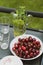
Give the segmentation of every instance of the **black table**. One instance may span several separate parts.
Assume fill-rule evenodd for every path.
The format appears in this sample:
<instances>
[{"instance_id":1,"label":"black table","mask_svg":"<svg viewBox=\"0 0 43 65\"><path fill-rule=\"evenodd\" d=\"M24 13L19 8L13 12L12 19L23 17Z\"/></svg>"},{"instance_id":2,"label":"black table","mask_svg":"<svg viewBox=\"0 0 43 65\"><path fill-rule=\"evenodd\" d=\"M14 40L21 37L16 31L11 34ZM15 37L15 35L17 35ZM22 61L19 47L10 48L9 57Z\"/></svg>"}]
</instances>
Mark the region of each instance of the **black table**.
<instances>
[{"instance_id":1,"label":"black table","mask_svg":"<svg viewBox=\"0 0 43 65\"><path fill-rule=\"evenodd\" d=\"M43 65L43 55L40 56L40 57L34 60L28 61L23 61L24 65ZM31 30L27 29L29 30L26 30L25 34L30 34L34 35L38 37L43 41L43 33ZM9 48L5 50L2 50L0 47L0 59L8 55L12 55ZM10 43L13 38L14 38L13 33L13 29L14 28L10 27ZM9 44L9 46L10 46L10 45Z\"/></svg>"}]
</instances>

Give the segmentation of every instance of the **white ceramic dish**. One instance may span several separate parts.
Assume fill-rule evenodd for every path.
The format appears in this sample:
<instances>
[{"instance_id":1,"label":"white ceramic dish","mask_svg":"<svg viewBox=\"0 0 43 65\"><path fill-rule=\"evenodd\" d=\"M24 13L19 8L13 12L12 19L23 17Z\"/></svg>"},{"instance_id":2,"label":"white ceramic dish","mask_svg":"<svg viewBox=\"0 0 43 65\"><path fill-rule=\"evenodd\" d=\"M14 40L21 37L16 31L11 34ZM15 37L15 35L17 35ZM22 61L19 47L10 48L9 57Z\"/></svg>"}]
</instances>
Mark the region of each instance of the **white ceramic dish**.
<instances>
[{"instance_id":1,"label":"white ceramic dish","mask_svg":"<svg viewBox=\"0 0 43 65\"><path fill-rule=\"evenodd\" d=\"M7 56L5 57L4 58L0 60L0 65L23 65L22 61L20 60L21 59L15 56Z\"/></svg>"},{"instance_id":2,"label":"white ceramic dish","mask_svg":"<svg viewBox=\"0 0 43 65\"><path fill-rule=\"evenodd\" d=\"M13 48L15 42L18 42L18 38L22 38L32 36L32 38L34 38L39 41L40 41L41 46L39 55L36 56L36 57L28 59L20 58L19 56L20 59L25 60L32 60L37 58L41 55L43 51L43 47L42 42L38 37L31 35L26 34L19 36L13 39L10 44L10 50L13 55L18 56L14 53L16 52L13 52L12 48Z\"/></svg>"}]
</instances>

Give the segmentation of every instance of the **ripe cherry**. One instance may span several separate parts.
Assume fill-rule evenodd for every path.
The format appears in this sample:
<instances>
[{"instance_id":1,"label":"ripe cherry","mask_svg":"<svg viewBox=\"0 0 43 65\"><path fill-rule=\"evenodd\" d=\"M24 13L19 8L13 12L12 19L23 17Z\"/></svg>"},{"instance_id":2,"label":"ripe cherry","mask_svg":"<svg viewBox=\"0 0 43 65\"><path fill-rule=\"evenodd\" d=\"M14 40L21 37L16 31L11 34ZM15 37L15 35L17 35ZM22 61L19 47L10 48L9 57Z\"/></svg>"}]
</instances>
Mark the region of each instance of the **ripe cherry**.
<instances>
[{"instance_id":1,"label":"ripe cherry","mask_svg":"<svg viewBox=\"0 0 43 65\"><path fill-rule=\"evenodd\" d=\"M12 50L15 51L15 47L13 47Z\"/></svg>"},{"instance_id":2,"label":"ripe cherry","mask_svg":"<svg viewBox=\"0 0 43 65\"><path fill-rule=\"evenodd\" d=\"M30 47L26 46L26 50L30 49L28 48Z\"/></svg>"},{"instance_id":3,"label":"ripe cherry","mask_svg":"<svg viewBox=\"0 0 43 65\"><path fill-rule=\"evenodd\" d=\"M18 53L22 54L23 50L21 49L22 50Z\"/></svg>"},{"instance_id":4,"label":"ripe cherry","mask_svg":"<svg viewBox=\"0 0 43 65\"><path fill-rule=\"evenodd\" d=\"M26 49L26 47L24 46L22 46L22 50L25 51Z\"/></svg>"},{"instance_id":5,"label":"ripe cherry","mask_svg":"<svg viewBox=\"0 0 43 65\"><path fill-rule=\"evenodd\" d=\"M33 52L31 52L30 55L30 57L33 57Z\"/></svg>"},{"instance_id":6,"label":"ripe cherry","mask_svg":"<svg viewBox=\"0 0 43 65\"><path fill-rule=\"evenodd\" d=\"M31 36L29 38L30 43L31 42L33 41L33 40Z\"/></svg>"},{"instance_id":7,"label":"ripe cherry","mask_svg":"<svg viewBox=\"0 0 43 65\"><path fill-rule=\"evenodd\" d=\"M33 42L37 41L35 40L37 39L33 38Z\"/></svg>"},{"instance_id":8,"label":"ripe cherry","mask_svg":"<svg viewBox=\"0 0 43 65\"><path fill-rule=\"evenodd\" d=\"M28 42L28 38L26 38L25 41Z\"/></svg>"},{"instance_id":9,"label":"ripe cherry","mask_svg":"<svg viewBox=\"0 0 43 65\"><path fill-rule=\"evenodd\" d=\"M19 46L18 51L21 51L21 47L20 48Z\"/></svg>"},{"instance_id":10,"label":"ripe cherry","mask_svg":"<svg viewBox=\"0 0 43 65\"><path fill-rule=\"evenodd\" d=\"M33 45L36 45L36 41L33 41Z\"/></svg>"},{"instance_id":11,"label":"ripe cherry","mask_svg":"<svg viewBox=\"0 0 43 65\"><path fill-rule=\"evenodd\" d=\"M28 44L26 43L24 43L24 46L28 46Z\"/></svg>"},{"instance_id":12,"label":"ripe cherry","mask_svg":"<svg viewBox=\"0 0 43 65\"><path fill-rule=\"evenodd\" d=\"M36 49L36 46L34 44L33 48Z\"/></svg>"},{"instance_id":13,"label":"ripe cherry","mask_svg":"<svg viewBox=\"0 0 43 65\"><path fill-rule=\"evenodd\" d=\"M30 58L30 55L27 55L27 59Z\"/></svg>"},{"instance_id":14,"label":"ripe cherry","mask_svg":"<svg viewBox=\"0 0 43 65\"><path fill-rule=\"evenodd\" d=\"M26 55L28 55L28 51L26 49L25 54Z\"/></svg>"},{"instance_id":15,"label":"ripe cherry","mask_svg":"<svg viewBox=\"0 0 43 65\"><path fill-rule=\"evenodd\" d=\"M39 45L41 43L38 41L36 41L36 44Z\"/></svg>"},{"instance_id":16,"label":"ripe cherry","mask_svg":"<svg viewBox=\"0 0 43 65\"><path fill-rule=\"evenodd\" d=\"M20 55L18 56L22 58L22 54L18 54Z\"/></svg>"},{"instance_id":17,"label":"ripe cherry","mask_svg":"<svg viewBox=\"0 0 43 65\"><path fill-rule=\"evenodd\" d=\"M25 41L24 37L22 40L23 44Z\"/></svg>"},{"instance_id":18,"label":"ripe cherry","mask_svg":"<svg viewBox=\"0 0 43 65\"><path fill-rule=\"evenodd\" d=\"M19 53L18 50L15 50L16 55L20 54Z\"/></svg>"},{"instance_id":19,"label":"ripe cherry","mask_svg":"<svg viewBox=\"0 0 43 65\"><path fill-rule=\"evenodd\" d=\"M23 57L25 54L25 52L22 52Z\"/></svg>"},{"instance_id":20,"label":"ripe cherry","mask_svg":"<svg viewBox=\"0 0 43 65\"><path fill-rule=\"evenodd\" d=\"M35 57L37 55L35 51L34 54Z\"/></svg>"},{"instance_id":21,"label":"ripe cherry","mask_svg":"<svg viewBox=\"0 0 43 65\"><path fill-rule=\"evenodd\" d=\"M16 43L15 48L18 48L18 45Z\"/></svg>"},{"instance_id":22,"label":"ripe cherry","mask_svg":"<svg viewBox=\"0 0 43 65\"><path fill-rule=\"evenodd\" d=\"M23 58L25 59L26 57L24 54Z\"/></svg>"},{"instance_id":23,"label":"ripe cherry","mask_svg":"<svg viewBox=\"0 0 43 65\"><path fill-rule=\"evenodd\" d=\"M33 51L32 50L32 48L29 48L29 52Z\"/></svg>"},{"instance_id":24,"label":"ripe cherry","mask_svg":"<svg viewBox=\"0 0 43 65\"><path fill-rule=\"evenodd\" d=\"M33 54L35 51L35 49L32 49Z\"/></svg>"},{"instance_id":25,"label":"ripe cherry","mask_svg":"<svg viewBox=\"0 0 43 65\"><path fill-rule=\"evenodd\" d=\"M30 47L33 47L33 43L29 44L32 46Z\"/></svg>"},{"instance_id":26,"label":"ripe cherry","mask_svg":"<svg viewBox=\"0 0 43 65\"><path fill-rule=\"evenodd\" d=\"M37 48L40 49L41 45L38 45Z\"/></svg>"},{"instance_id":27,"label":"ripe cherry","mask_svg":"<svg viewBox=\"0 0 43 65\"><path fill-rule=\"evenodd\" d=\"M29 49L31 46L31 44L28 44Z\"/></svg>"},{"instance_id":28,"label":"ripe cherry","mask_svg":"<svg viewBox=\"0 0 43 65\"><path fill-rule=\"evenodd\" d=\"M22 42L18 41L18 45L22 44L20 43Z\"/></svg>"},{"instance_id":29,"label":"ripe cherry","mask_svg":"<svg viewBox=\"0 0 43 65\"><path fill-rule=\"evenodd\" d=\"M23 40L20 38L17 40L20 42Z\"/></svg>"},{"instance_id":30,"label":"ripe cherry","mask_svg":"<svg viewBox=\"0 0 43 65\"><path fill-rule=\"evenodd\" d=\"M36 54L38 55L39 54L39 50L36 50Z\"/></svg>"}]
</instances>

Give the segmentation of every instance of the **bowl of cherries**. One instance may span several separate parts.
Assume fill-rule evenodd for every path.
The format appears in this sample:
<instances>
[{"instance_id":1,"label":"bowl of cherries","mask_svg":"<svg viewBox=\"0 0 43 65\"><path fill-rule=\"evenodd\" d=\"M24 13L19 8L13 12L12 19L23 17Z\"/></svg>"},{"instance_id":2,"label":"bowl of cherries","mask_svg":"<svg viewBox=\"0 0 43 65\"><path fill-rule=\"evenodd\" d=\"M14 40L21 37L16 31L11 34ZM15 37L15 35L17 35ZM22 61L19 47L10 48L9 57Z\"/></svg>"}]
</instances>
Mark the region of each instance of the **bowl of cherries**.
<instances>
[{"instance_id":1,"label":"bowl of cherries","mask_svg":"<svg viewBox=\"0 0 43 65\"><path fill-rule=\"evenodd\" d=\"M25 60L32 60L38 58L42 53L42 42L38 37L31 35L26 34L19 36L15 38L11 41L10 48L11 53L14 55L19 57L20 59Z\"/></svg>"}]
</instances>

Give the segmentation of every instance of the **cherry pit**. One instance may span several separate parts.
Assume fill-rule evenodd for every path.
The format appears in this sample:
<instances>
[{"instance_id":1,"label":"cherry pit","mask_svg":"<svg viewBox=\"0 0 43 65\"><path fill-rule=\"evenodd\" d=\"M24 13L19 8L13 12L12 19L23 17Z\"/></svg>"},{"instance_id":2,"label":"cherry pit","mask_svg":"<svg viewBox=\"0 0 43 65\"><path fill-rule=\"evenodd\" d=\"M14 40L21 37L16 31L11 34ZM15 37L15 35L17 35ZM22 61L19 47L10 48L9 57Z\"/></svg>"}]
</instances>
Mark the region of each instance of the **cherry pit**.
<instances>
[{"instance_id":1,"label":"cherry pit","mask_svg":"<svg viewBox=\"0 0 43 65\"><path fill-rule=\"evenodd\" d=\"M19 42L14 43L13 49L12 47L13 52L15 52L15 54L21 58L27 59L36 57L40 52L40 50L41 44L40 46L40 41L39 41L34 38L32 38L32 36L27 37L29 38L25 37L27 38L21 38L23 39L19 38L18 41Z\"/></svg>"}]
</instances>

